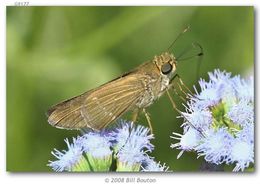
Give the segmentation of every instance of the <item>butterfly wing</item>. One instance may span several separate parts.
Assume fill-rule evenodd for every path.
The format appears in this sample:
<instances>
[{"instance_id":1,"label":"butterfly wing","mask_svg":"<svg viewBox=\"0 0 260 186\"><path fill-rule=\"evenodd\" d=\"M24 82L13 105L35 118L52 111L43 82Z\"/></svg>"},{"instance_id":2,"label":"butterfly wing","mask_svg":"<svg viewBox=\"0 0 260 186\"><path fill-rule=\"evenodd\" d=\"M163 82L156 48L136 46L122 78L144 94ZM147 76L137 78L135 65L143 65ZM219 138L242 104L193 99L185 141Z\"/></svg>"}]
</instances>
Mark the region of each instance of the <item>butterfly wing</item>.
<instances>
[{"instance_id":1,"label":"butterfly wing","mask_svg":"<svg viewBox=\"0 0 260 186\"><path fill-rule=\"evenodd\" d=\"M95 89L89 91L78 96L65 101L54 106L47 112L48 118L48 122L52 125L59 128L76 129L84 128L89 127L95 129L101 129L118 118L123 114L134 107L136 104L142 97L146 88L143 80L147 80L148 76L140 74L128 74L128 75L118 78L103 85Z\"/></svg>"}]
</instances>

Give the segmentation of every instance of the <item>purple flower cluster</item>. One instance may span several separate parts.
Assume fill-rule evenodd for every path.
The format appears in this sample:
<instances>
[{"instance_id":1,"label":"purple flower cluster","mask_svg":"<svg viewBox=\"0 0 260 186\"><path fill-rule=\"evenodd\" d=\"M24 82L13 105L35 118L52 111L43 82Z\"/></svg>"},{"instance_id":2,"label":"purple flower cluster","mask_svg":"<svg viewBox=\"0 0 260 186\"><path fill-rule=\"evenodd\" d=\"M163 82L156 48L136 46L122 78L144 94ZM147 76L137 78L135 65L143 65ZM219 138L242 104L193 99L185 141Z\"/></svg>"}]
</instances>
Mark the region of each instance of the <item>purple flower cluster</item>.
<instances>
[{"instance_id":1,"label":"purple flower cluster","mask_svg":"<svg viewBox=\"0 0 260 186\"><path fill-rule=\"evenodd\" d=\"M242 171L250 165L254 163L254 86L253 78L249 78L249 80L245 80L238 76L231 77L231 73L223 72L216 70L212 73L209 73L209 83L202 79L199 82L200 88L200 92L198 92L195 87L196 94L191 96L186 106L185 105L186 111L180 116L184 118L183 129L183 134L173 133L172 138L179 141L171 146L173 148L181 149L178 158L186 151L195 151L200 158L202 155L207 162L217 164L235 164L233 171Z\"/></svg>"},{"instance_id":2,"label":"purple flower cluster","mask_svg":"<svg viewBox=\"0 0 260 186\"><path fill-rule=\"evenodd\" d=\"M57 172L67 171L71 171L71 169L80 159L82 155L82 148L76 144L77 141L74 137L73 140L74 143L70 144L68 139L63 140L66 142L68 149L68 150L59 151L56 149L53 150L52 153L58 160L49 162L48 166L52 167L53 170Z\"/></svg>"},{"instance_id":3,"label":"purple flower cluster","mask_svg":"<svg viewBox=\"0 0 260 186\"><path fill-rule=\"evenodd\" d=\"M116 171L166 171L167 167L165 165L161 166L158 162L157 164L148 154L155 148L149 141L154 138L152 134L149 134L149 129L140 125L136 126L132 123L121 121L117 128L108 130L87 132L83 135L73 139L73 143L69 145L69 141L66 139L68 150L59 151L55 149L52 153L58 160L52 161L47 165L56 171L107 171L111 170L112 160L113 158L116 163Z\"/></svg>"}]
</instances>

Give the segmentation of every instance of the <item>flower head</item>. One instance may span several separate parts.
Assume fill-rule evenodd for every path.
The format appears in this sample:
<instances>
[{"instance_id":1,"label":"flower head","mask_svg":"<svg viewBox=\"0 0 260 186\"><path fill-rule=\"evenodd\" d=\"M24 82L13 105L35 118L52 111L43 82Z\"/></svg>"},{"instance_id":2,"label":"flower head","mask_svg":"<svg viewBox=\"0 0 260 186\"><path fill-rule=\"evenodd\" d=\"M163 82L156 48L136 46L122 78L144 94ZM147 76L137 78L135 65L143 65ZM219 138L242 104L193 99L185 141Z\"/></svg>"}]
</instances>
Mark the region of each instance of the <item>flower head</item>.
<instances>
[{"instance_id":1,"label":"flower head","mask_svg":"<svg viewBox=\"0 0 260 186\"><path fill-rule=\"evenodd\" d=\"M247 99L243 98L236 103L231 106L230 109L227 114L227 117L233 121L233 122L238 124L242 126L243 127L248 126L246 125L252 126L254 122L254 109L251 101Z\"/></svg>"},{"instance_id":2,"label":"flower head","mask_svg":"<svg viewBox=\"0 0 260 186\"><path fill-rule=\"evenodd\" d=\"M152 151L154 147L153 146L150 142L150 140L154 138L152 134L149 135L149 129L139 125L135 128L132 123L122 123L124 124L116 130L117 131L112 134L116 143L114 147L116 149L118 161L118 170L121 171L127 171L128 169L133 170L140 169L141 163L145 158L147 154L147 152L151 152Z\"/></svg>"},{"instance_id":3,"label":"flower head","mask_svg":"<svg viewBox=\"0 0 260 186\"><path fill-rule=\"evenodd\" d=\"M89 154L96 158L101 158L112 155L111 144L111 143L108 138L100 132L87 132L89 133L85 133L81 138L80 142L83 148L83 150L84 152Z\"/></svg>"},{"instance_id":4,"label":"flower head","mask_svg":"<svg viewBox=\"0 0 260 186\"><path fill-rule=\"evenodd\" d=\"M194 149L199 143L201 138L199 133L195 129L191 128L190 129L186 131L182 136L182 134L174 133L173 131L173 135L175 135L170 137L177 140L179 140L179 142L171 145L171 148L176 148L181 150L181 151L177 157L178 158L182 155L184 151L189 151L194 150Z\"/></svg>"},{"instance_id":5,"label":"flower head","mask_svg":"<svg viewBox=\"0 0 260 186\"><path fill-rule=\"evenodd\" d=\"M69 140L67 139L63 140L66 142L68 149L68 150L59 151L56 149L55 148L53 152L52 150L52 154L59 160L53 161L48 161L51 162L47 165L53 168L52 169L58 172L67 171L71 171L76 164L78 163L82 156L82 150L81 146L77 145L76 140L74 137L73 140L74 144L69 144Z\"/></svg>"},{"instance_id":6,"label":"flower head","mask_svg":"<svg viewBox=\"0 0 260 186\"><path fill-rule=\"evenodd\" d=\"M226 128L219 128L221 129L217 130L210 129L205 137L201 139L200 144L197 145L195 149L197 152L199 157L200 156L204 156L206 161L209 162L213 162L216 164L220 164L226 161L226 160L230 155L233 139L232 135L228 132Z\"/></svg>"},{"instance_id":7,"label":"flower head","mask_svg":"<svg viewBox=\"0 0 260 186\"><path fill-rule=\"evenodd\" d=\"M130 144L135 146L140 149L146 149L151 152L152 151L154 147L150 142L150 140L154 138L152 134L147 134L149 133L149 129L140 125L137 125L135 128L135 124L132 122L126 122L122 120L121 120L119 125L111 134L111 139L114 143L114 148L117 150L119 150L127 144Z\"/></svg>"},{"instance_id":8,"label":"flower head","mask_svg":"<svg viewBox=\"0 0 260 186\"><path fill-rule=\"evenodd\" d=\"M168 171L169 167L164 164L162 165L161 166L160 162L158 162L154 161L154 158L148 157L143 161L142 166L142 171L145 172L164 172Z\"/></svg>"},{"instance_id":9,"label":"flower head","mask_svg":"<svg viewBox=\"0 0 260 186\"><path fill-rule=\"evenodd\" d=\"M254 147L246 142L244 141L239 140L235 140L235 141L232 147L231 151L230 160L231 162L236 164L235 168L232 170L237 171L242 170L242 171L247 167L248 167L251 162L253 163L254 161Z\"/></svg>"}]
</instances>

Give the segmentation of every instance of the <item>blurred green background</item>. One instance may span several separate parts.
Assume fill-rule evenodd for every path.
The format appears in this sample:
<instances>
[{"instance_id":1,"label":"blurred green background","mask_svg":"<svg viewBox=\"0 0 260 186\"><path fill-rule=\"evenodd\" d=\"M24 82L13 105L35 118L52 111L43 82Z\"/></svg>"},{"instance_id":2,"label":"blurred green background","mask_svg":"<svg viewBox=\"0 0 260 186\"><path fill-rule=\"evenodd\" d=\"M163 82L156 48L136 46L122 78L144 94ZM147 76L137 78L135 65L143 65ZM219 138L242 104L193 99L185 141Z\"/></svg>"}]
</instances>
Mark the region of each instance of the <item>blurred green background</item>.
<instances>
[{"instance_id":1,"label":"blurred green background","mask_svg":"<svg viewBox=\"0 0 260 186\"><path fill-rule=\"evenodd\" d=\"M55 158L50 154L53 148L66 149L64 138L75 136L80 132L57 129L50 126L45 115L46 110L52 105L102 84L126 72L166 50L181 31L189 24L191 29L178 40L171 51L177 56L185 50L193 42L198 42L204 48L204 54L200 68L199 76L207 79L207 72L212 71L216 68L229 71L235 74L240 74L245 77L254 72L254 7L7 7L7 149L7 171L52 171L46 164ZM156 146L152 155L157 161L164 162L170 166L170 170L179 171L197 171L203 159L197 159L194 153L185 153L180 159L176 159L179 150L169 148L170 144L174 142L170 137L172 132L181 132L180 126L183 119L176 119L177 112L173 110L167 96L164 96L147 109L151 116L155 137L152 143ZM195 57L190 60L182 61L178 66L180 76L190 89L197 82L196 71L199 60ZM180 100L175 96L179 109L184 110ZM138 122L148 126L145 119L142 115Z\"/></svg>"}]
</instances>

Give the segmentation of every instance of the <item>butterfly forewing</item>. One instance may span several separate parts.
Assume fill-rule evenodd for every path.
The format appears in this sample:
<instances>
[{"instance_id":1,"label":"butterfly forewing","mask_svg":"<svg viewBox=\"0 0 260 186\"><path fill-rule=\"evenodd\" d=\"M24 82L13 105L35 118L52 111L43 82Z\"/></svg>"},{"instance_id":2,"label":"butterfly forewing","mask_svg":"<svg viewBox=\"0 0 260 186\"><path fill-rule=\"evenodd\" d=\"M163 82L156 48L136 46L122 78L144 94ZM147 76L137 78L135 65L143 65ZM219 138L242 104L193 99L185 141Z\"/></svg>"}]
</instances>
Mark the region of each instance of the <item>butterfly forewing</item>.
<instances>
[{"instance_id":1,"label":"butterfly forewing","mask_svg":"<svg viewBox=\"0 0 260 186\"><path fill-rule=\"evenodd\" d=\"M57 127L64 128L78 129L88 127L95 129L99 129L103 128L110 123L118 118L127 111L133 109L138 101L142 98L145 88L144 79L149 78L143 74L133 73L116 79L97 88L69 100L63 102L51 108L48 113L49 117L48 122Z\"/></svg>"}]
</instances>

